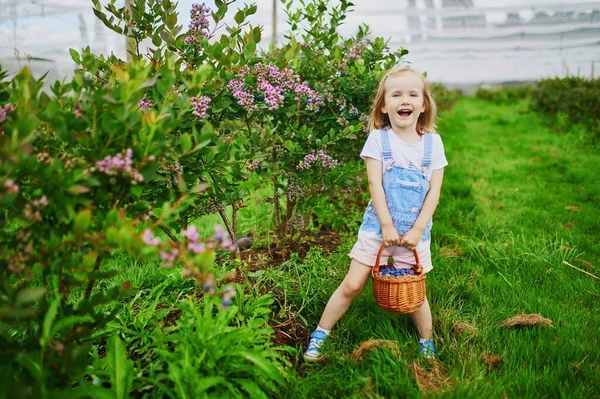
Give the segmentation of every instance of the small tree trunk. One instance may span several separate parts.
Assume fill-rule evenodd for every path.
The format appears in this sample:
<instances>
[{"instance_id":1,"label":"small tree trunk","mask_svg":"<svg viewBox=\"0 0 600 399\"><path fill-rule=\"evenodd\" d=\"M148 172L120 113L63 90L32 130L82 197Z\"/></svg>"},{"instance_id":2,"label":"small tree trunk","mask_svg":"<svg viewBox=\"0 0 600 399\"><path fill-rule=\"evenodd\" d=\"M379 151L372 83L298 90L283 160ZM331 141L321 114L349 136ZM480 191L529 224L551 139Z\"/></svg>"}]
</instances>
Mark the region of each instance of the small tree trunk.
<instances>
[{"instance_id":1,"label":"small tree trunk","mask_svg":"<svg viewBox=\"0 0 600 399\"><path fill-rule=\"evenodd\" d=\"M180 242L174 235L166 226L161 225L157 226L171 239L171 241L178 245ZM155 221L159 219L155 216L150 214L150 218L154 221Z\"/></svg>"},{"instance_id":2,"label":"small tree trunk","mask_svg":"<svg viewBox=\"0 0 600 399\"><path fill-rule=\"evenodd\" d=\"M226 226L228 233L236 248L236 254L238 257L240 253L239 251L239 247L238 243L237 238L230 222L225 212L225 210L220 210L218 211L222 219Z\"/></svg>"},{"instance_id":3,"label":"small tree trunk","mask_svg":"<svg viewBox=\"0 0 600 399\"><path fill-rule=\"evenodd\" d=\"M281 232L280 208L279 203L279 196L277 184L277 177L273 175L274 198L273 196L274 214L274 218L275 230L279 236Z\"/></svg>"},{"instance_id":4,"label":"small tree trunk","mask_svg":"<svg viewBox=\"0 0 600 399\"><path fill-rule=\"evenodd\" d=\"M235 235L237 231L237 212L239 208L237 201L232 204L232 229ZM237 235L236 238L237 240Z\"/></svg>"}]
</instances>

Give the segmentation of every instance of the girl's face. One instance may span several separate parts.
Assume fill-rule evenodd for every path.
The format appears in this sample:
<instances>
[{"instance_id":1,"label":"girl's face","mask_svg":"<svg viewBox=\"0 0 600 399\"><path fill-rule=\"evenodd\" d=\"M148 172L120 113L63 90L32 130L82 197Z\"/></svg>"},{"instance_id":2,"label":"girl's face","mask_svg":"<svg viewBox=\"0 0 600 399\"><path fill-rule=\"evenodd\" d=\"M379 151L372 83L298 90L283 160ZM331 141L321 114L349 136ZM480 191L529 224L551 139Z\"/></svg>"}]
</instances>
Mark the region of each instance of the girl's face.
<instances>
[{"instance_id":1,"label":"girl's face","mask_svg":"<svg viewBox=\"0 0 600 399\"><path fill-rule=\"evenodd\" d=\"M407 72L395 77L388 77L384 86L385 90L384 105L382 109L383 114L388 114L393 130L397 132L409 132L416 131L416 125L419 117L425 110L425 105L423 91L424 90L422 79L415 73Z\"/></svg>"}]
</instances>

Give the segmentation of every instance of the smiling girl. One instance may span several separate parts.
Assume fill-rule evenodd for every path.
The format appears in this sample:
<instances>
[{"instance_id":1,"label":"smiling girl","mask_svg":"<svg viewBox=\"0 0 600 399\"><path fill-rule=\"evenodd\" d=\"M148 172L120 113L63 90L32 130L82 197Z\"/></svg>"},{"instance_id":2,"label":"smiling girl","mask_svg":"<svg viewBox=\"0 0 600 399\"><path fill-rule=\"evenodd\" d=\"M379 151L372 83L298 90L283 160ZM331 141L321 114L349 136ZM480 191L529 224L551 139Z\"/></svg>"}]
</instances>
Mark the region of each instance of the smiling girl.
<instances>
[{"instance_id":1,"label":"smiling girl","mask_svg":"<svg viewBox=\"0 0 600 399\"><path fill-rule=\"evenodd\" d=\"M337 322L348 309L352 301L365 287L381 246L386 246L381 258L393 257L395 268L409 270L414 262L413 249L417 250L425 273L432 270L430 247L432 217L439 201L444 169L447 163L441 138L434 132L437 108L422 75L407 67L396 67L388 72L380 83L370 119L370 134L360 155L365 160L371 197L358 233L358 238L349 256L352 260L347 275L328 301L317 328L312 334L304 358L309 361L321 359L320 348ZM429 303L426 297L424 304L411 315L420 333L420 350L423 356L430 358L434 357L435 351L432 335L432 321Z\"/></svg>"}]
</instances>

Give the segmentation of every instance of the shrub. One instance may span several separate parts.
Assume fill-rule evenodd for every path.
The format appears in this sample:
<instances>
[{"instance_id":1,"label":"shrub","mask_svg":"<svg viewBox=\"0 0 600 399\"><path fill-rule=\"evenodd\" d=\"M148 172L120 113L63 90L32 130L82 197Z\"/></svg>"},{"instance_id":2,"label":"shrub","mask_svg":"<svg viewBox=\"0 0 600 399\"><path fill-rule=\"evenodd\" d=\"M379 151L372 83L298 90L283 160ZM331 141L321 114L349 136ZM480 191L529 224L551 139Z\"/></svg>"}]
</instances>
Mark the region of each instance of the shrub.
<instances>
[{"instance_id":1,"label":"shrub","mask_svg":"<svg viewBox=\"0 0 600 399\"><path fill-rule=\"evenodd\" d=\"M461 90L457 89L449 90L444 84L439 82L429 84L429 88L438 108L438 113L442 114L452 109L458 100L462 95Z\"/></svg>"},{"instance_id":2,"label":"shrub","mask_svg":"<svg viewBox=\"0 0 600 399\"><path fill-rule=\"evenodd\" d=\"M476 92L475 96L480 99L493 102L494 103L500 105L512 103L529 98L533 95L534 87L526 85L524 86L496 89L491 89L479 88Z\"/></svg>"},{"instance_id":3,"label":"shrub","mask_svg":"<svg viewBox=\"0 0 600 399\"><path fill-rule=\"evenodd\" d=\"M575 125L582 125L588 128L596 139L600 138L600 127L599 123L600 107L600 79L591 79L580 77L543 79L537 83L533 96L532 109L551 118L552 122L560 129L569 131ZM565 122L560 123L561 119Z\"/></svg>"}]
</instances>

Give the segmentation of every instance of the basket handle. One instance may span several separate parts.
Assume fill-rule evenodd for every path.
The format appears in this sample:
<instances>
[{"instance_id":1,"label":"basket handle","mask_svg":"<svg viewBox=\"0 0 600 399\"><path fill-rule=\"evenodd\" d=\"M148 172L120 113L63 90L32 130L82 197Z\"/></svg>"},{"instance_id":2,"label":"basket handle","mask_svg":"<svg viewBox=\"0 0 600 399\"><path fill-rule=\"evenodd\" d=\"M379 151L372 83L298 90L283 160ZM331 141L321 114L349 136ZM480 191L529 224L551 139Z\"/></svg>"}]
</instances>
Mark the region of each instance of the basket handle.
<instances>
[{"instance_id":1,"label":"basket handle","mask_svg":"<svg viewBox=\"0 0 600 399\"><path fill-rule=\"evenodd\" d=\"M413 253L415 257L416 264L412 267L413 271L419 276L422 272L422 266L420 262L419 256L416 250L414 248ZM383 245L379 249L377 257L376 262L373 268L373 274L379 274L379 272L381 256L386 247L387 246Z\"/></svg>"}]
</instances>

